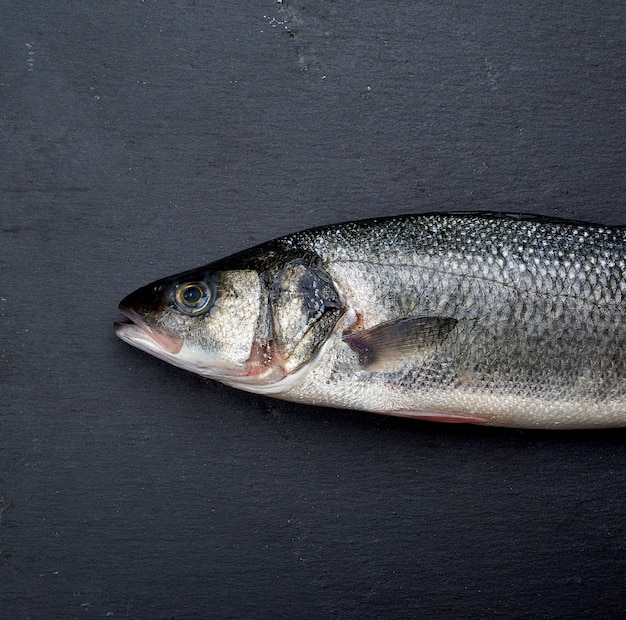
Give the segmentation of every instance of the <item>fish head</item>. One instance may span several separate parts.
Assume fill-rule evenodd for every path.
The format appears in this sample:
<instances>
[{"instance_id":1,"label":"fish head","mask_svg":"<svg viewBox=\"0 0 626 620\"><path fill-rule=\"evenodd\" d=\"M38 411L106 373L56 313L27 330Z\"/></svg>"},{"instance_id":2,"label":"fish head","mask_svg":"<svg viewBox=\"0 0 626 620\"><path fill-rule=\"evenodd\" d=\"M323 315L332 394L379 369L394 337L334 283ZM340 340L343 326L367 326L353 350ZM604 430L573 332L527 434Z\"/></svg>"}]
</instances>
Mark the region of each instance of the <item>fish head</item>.
<instances>
[{"instance_id":1,"label":"fish head","mask_svg":"<svg viewBox=\"0 0 626 620\"><path fill-rule=\"evenodd\" d=\"M224 259L215 264L162 279L137 290L123 299L119 307L128 320L115 326L116 334L126 342L176 366L242 389L279 393L284 380L312 362L336 326L344 310L342 301L330 278L321 267L300 258L287 258L274 263Z\"/></svg>"},{"instance_id":2,"label":"fish head","mask_svg":"<svg viewBox=\"0 0 626 620\"><path fill-rule=\"evenodd\" d=\"M200 269L162 279L136 290L121 301L119 309L130 321L116 324L116 333L122 340L174 365L207 376L230 376L245 373L244 365L248 357L259 313L260 299L260 287L258 275L252 270L217 271Z\"/></svg>"}]
</instances>

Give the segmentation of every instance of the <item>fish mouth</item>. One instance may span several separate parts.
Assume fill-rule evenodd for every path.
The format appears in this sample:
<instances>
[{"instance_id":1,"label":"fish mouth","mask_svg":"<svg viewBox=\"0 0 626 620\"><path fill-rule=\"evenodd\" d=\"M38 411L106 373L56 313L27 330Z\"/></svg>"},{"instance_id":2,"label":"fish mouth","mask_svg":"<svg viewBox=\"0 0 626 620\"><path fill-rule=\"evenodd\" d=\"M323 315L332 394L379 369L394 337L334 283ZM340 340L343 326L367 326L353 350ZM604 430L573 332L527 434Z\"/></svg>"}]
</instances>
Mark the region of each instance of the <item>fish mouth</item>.
<instances>
[{"instance_id":1,"label":"fish mouth","mask_svg":"<svg viewBox=\"0 0 626 620\"><path fill-rule=\"evenodd\" d=\"M115 322L114 327L116 335L122 340L141 349L147 350L151 352L156 351L160 351L168 353L172 355L176 355L181 351L183 344L183 338L163 328L149 324L138 312L126 307L120 306L120 312L126 316L128 320L123 322Z\"/></svg>"},{"instance_id":2,"label":"fish mouth","mask_svg":"<svg viewBox=\"0 0 626 620\"><path fill-rule=\"evenodd\" d=\"M163 328L149 324L139 313L121 305L120 310L128 319L127 321L114 323L114 329L117 336L126 343L146 352L175 366L211 379L224 380L245 374L239 369L232 370L220 368L218 364L212 364L199 357L187 348L183 349L185 344L183 338Z\"/></svg>"}]
</instances>

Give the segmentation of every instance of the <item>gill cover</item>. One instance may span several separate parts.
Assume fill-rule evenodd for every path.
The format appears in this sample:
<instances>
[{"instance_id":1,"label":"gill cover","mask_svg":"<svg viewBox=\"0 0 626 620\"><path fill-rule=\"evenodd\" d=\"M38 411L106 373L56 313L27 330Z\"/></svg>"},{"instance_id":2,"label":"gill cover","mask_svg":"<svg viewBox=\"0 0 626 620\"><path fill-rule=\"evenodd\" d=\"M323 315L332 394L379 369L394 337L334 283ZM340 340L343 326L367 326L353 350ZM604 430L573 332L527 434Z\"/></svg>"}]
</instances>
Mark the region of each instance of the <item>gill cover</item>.
<instances>
[{"instance_id":1,"label":"gill cover","mask_svg":"<svg viewBox=\"0 0 626 620\"><path fill-rule=\"evenodd\" d=\"M321 267L313 263L296 259L288 262L272 274L266 281L267 305L261 312L257 342L259 356L251 355L251 363L255 358L267 365L273 365L274 369L284 376L293 372L311 361L332 332L337 322L346 309L330 277Z\"/></svg>"}]
</instances>

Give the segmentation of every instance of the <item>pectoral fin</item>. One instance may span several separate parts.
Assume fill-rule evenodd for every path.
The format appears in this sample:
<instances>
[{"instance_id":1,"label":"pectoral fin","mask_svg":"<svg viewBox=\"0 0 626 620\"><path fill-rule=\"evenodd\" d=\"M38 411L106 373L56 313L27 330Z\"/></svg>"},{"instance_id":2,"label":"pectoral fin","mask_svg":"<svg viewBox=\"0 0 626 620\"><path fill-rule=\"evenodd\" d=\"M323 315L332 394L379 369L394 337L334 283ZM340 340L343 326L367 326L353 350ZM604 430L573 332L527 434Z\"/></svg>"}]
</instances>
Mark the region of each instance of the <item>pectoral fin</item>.
<instances>
[{"instance_id":1,"label":"pectoral fin","mask_svg":"<svg viewBox=\"0 0 626 620\"><path fill-rule=\"evenodd\" d=\"M432 316L421 316L395 320L379 324L371 328L344 335L342 340L358 354L361 367L366 370L373 371L381 370L397 365L403 361L423 355L425 349L441 343L454 328L458 321L452 317Z\"/></svg>"}]
</instances>

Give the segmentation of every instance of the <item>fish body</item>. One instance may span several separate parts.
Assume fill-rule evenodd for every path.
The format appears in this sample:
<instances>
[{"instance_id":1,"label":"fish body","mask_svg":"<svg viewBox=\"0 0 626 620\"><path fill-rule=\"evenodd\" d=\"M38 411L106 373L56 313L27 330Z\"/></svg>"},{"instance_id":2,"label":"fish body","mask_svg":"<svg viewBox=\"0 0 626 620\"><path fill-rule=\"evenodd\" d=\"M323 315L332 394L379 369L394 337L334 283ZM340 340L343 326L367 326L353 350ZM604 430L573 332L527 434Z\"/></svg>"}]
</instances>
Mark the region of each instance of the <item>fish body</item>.
<instances>
[{"instance_id":1,"label":"fish body","mask_svg":"<svg viewBox=\"0 0 626 620\"><path fill-rule=\"evenodd\" d=\"M585 428L626 426L626 233L626 229L529 216L462 213L399 216L333 225L287 235L203 267L156 281L132 293L121 302L120 309L132 322L116 324L118 337L173 364L234 387L297 402L433 420L531 428Z\"/></svg>"}]
</instances>

